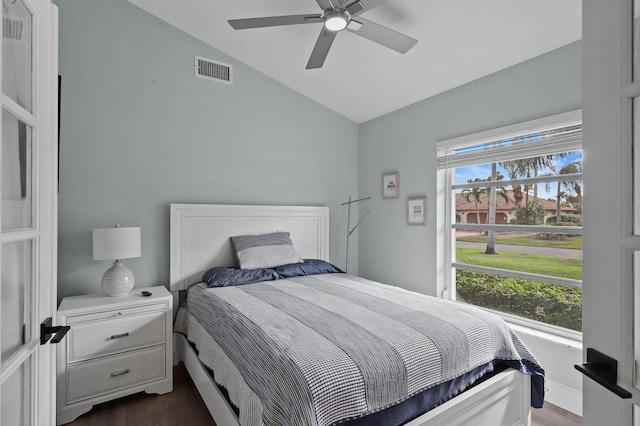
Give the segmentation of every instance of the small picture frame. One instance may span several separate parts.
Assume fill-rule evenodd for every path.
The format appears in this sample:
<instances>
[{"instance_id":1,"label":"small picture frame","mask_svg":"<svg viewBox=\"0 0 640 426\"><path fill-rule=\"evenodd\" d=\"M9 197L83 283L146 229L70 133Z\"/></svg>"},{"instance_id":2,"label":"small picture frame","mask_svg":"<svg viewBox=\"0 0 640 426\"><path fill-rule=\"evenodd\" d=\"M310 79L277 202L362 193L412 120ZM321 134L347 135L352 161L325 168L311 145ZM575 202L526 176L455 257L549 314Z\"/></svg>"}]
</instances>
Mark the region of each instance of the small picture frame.
<instances>
[{"instance_id":1,"label":"small picture frame","mask_svg":"<svg viewBox=\"0 0 640 426\"><path fill-rule=\"evenodd\" d=\"M399 173L393 173L391 174L387 174L383 175L382 184L383 184L382 189L382 193L383 199L393 199L399 197L399 180L400 178Z\"/></svg>"},{"instance_id":2,"label":"small picture frame","mask_svg":"<svg viewBox=\"0 0 640 426\"><path fill-rule=\"evenodd\" d=\"M427 204L427 198L415 198L408 200L408 222L407 222L409 226L427 226L427 214L426 210Z\"/></svg>"}]
</instances>

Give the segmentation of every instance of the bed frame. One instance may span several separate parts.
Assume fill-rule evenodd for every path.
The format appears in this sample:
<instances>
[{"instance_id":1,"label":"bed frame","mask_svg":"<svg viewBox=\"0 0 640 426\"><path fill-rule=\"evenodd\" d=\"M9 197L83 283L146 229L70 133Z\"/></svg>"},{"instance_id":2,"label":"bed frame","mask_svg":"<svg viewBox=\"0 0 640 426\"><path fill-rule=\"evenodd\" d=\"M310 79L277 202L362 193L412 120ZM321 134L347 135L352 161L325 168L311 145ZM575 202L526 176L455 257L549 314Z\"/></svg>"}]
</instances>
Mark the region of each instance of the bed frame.
<instances>
[{"instance_id":1,"label":"bed frame","mask_svg":"<svg viewBox=\"0 0 640 426\"><path fill-rule=\"evenodd\" d=\"M294 246L302 258L316 258L328 260L329 224L329 210L325 207L180 204L171 204L170 255L170 289L176 298L179 291L187 288L189 284L199 281L206 270L214 266L232 266L233 262L229 240L230 236L286 231L290 232ZM486 425L515 426L530 425L530 377L511 369L507 369L408 423L405 426L425 426ZM232 409L183 335L175 333L176 362L183 362L215 421L218 426L239 426L238 420Z\"/></svg>"}]
</instances>

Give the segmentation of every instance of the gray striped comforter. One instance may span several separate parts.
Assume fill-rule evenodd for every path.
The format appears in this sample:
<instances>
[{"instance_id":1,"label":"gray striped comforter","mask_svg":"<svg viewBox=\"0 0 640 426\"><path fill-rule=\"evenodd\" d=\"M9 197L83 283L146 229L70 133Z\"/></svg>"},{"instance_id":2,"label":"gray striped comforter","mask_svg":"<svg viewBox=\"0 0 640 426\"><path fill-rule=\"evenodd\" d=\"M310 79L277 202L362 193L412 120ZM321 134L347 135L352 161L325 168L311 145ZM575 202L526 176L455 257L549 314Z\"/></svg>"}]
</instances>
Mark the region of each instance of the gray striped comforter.
<instances>
[{"instance_id":1,"label":"gray striped comforter","mask_svg":"<svg viewBox=\"0 0 640 426\"><path fill-rule=\"evenodd\" d=\"M503 320L496 316L467 305L442 300L344 274L324 274L230 287L208 288L202 283L190 288L187 299L187 311L214 340L217 346L234 365L252 394L260 403L259 423L266 425L327 425L375 412L400 402L430 387L457 377L493 360L526 360L537 366L537 361Z\"/></svg>"}]
</instances>

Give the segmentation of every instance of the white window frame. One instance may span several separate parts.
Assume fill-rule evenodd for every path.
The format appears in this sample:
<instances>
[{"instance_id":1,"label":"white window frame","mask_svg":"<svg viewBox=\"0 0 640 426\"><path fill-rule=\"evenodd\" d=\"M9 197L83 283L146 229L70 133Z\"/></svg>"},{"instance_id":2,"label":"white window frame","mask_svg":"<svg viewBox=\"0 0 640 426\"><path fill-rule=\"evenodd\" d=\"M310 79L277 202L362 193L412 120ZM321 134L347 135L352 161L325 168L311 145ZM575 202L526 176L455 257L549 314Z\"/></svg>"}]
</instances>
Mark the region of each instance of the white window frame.
<instances>
[{"instance_id":1,"label":"white window frame","mask_svg":"<svg viewBox=\"0 0 640 426\"><path fill-rule=\"evenodd\" d=\"M455 198L452 190L462 187L469 188L475 186L507 186L511 184L538 183L558 180L556 176L509 180L502 180L494 182L469 183L457 185L453 185L455 169L464 165L452 165L447 162L447 156L455 150L530 134L565 127L582 124L582 110L569 112L477 133L440 141L436 144L438 155L439 166L437 174L438 193L437 200L437 263L438 267L437 282L438 296L447 299L455 300L455 267L459 266L467 269L564 285L581 286L582 281L543 276L539 276L535 274L474 266L455 262ZM502 317L508 322L574 340L582 341L582 333L560 327L497 311L491 311ZM521 225L476 225L464 224L464 229L499 230L507 229L512 231L519 228L536 231L550 232L550 227ZM581 136L571 140L561 141L552 147L547 145L544 154L582 150ZM496 157L490 154L480 152L468 155L477 158L476 165L501 160L504 156ZM530 143L533 148L529 153L526 146L518 157L523 158L541 155L539 148L542 144ZM582 227L559 227L553 227L552 232L582 234ZM562 180L582 180L582 174L562 176Z\"/></svg>"}]
</instances>

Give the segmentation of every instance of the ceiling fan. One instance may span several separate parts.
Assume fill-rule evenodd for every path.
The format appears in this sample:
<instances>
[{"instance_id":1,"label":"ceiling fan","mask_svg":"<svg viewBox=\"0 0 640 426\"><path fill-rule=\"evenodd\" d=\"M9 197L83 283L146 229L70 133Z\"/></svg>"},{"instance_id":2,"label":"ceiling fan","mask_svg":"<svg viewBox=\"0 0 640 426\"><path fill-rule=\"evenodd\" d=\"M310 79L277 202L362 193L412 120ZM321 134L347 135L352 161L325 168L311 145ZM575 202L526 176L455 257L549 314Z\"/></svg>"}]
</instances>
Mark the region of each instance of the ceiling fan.
<instances>
[{"instance_id":1,"label":"ceiling fan","mask_svg":"<svg viewBox=\"0 0 640 426\"><path fill-rule=\"evenodd\" d=\"M323 14L290 15L228 20L229 24L236 30L276 26L318 23L323 23L323 27L317 40L305 69L314 69L322 67L332 44L338 32L346 30L398 52L405 53L416 44L417 40L363 18L358 15L388 0L316 0L323 12Z\"/></svg>"}]
</instances>

